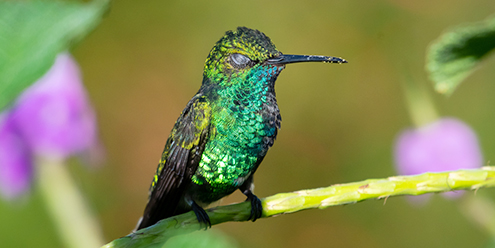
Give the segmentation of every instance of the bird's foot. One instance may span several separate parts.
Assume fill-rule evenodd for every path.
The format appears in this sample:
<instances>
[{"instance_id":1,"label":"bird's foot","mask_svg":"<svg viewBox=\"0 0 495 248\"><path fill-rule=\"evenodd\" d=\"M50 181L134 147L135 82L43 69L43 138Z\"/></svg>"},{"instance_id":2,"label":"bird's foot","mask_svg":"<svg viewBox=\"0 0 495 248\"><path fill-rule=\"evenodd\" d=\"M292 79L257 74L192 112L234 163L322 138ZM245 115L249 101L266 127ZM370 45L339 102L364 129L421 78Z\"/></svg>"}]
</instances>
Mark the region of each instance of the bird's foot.
<instances>
[{"instance_id":1,"label":"bird's foot","mask_svg":"<svg viewBox=\"0 0 495 248\"><path fill-rule=\"evenodd\" d=\"M248 220L256 221L259 218L261 218L263 209L261 201L257 196L250 192L246 194L247 198L246 202L247 201L250 201L251 203L251 212L249 217Z\"/></svg>"},{"instance_id":2,"label":"bird's foot","mask_svg":"<svg viewBox=\"0 0 495 248\"><path fill-rule=\"evenodd\" d=\"M192 202L191 206L196 216L201 228L205 227L203 228L206 230L209 228L211 228L211 223L208 215L204 209L194 202Z\"/></svg>"}]
</instances>

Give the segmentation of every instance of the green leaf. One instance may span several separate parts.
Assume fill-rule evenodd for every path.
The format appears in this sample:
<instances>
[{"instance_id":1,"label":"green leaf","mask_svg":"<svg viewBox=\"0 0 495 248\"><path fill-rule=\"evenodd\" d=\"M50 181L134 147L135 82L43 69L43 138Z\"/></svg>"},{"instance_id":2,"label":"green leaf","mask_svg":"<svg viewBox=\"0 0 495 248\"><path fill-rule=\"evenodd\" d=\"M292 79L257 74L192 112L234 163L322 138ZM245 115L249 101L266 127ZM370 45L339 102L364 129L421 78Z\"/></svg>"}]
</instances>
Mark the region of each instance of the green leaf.
<instances>
[{"instance_id":1,"label":"green leaf","mask_svg":"<svg viewBox=\"0 0 495 248\"><path fill-rule=\"evenodd\" d=\"M50 1L0 1L0 112L6 107L27 87L43 75L52 65L57 54L68 49L80 40L97 25L108 8L108 1L96 0L90 3Z\"/></svg>"},{"instance_id":2,"label":"green leaf","mask_svg":"<svg viewBox=\"0 0 495 248\"><path fill-rule=\"evenodd\" d=\"M495 17L485 21L473 24L465 25L455 28L444 34L431 45L427 55L427 70L430 74L430 78L434 83L435 90L443 94L450 95L461 82L474 71L475 68L486 55L495 48Z\"/></svg>"}]
</instances>

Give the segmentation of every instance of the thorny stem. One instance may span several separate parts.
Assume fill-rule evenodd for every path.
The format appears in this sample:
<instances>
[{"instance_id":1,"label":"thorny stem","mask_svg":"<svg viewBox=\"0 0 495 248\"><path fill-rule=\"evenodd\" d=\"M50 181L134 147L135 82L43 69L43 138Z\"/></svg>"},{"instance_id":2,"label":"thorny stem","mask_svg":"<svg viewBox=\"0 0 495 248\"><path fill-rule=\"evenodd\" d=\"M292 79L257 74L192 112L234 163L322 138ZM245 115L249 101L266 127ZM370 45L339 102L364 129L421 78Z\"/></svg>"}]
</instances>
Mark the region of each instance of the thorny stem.
<instances>
[{"instance_id":1,"label":"thorny stem","mask_svg":"<svg viewBox=\"0 0 495 248\"><path fill-rule=\"evenodd\" d=\"M434 173L427 173L410 176L396 176L383 179L370 179L358 182L332 185L328 187L278 194L262 199L263 211L262 218L271 217L303 210L317 208L322 209L333 206L355 203L369 199L386 199L392 196L405 195L419 195L429 193L435 193L460 190L475 190L486 187L495 187L495 167L488 166L479 169L469 170L462 170ZM104 248L119 247L161 247L166 240L173 236L202 229L201 228L193 212L183 214L165 219L152 226L139 230L124 237L115 240L104 246ZM250 215L250 201L231 205L218 207L206 210L213 225L229 221L247 221Z\"/></svg>"}]
</instances>

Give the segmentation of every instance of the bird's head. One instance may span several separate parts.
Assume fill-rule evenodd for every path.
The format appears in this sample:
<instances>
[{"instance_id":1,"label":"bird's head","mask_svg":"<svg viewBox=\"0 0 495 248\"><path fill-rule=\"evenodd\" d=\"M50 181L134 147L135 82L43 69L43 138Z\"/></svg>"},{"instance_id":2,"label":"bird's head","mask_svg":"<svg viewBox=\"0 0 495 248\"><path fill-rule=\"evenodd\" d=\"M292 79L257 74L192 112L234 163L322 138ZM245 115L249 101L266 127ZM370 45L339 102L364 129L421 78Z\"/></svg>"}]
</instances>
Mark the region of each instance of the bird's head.
<instances>
[{"instance_id":1,"label":"bird's head","mask_svg":"<svg viewBox=\"0 0 495 248\"><path fill-rule=\"evenodd\" d=\"M313 62L348 63L344 59L333 57L306 55L285 55L280 52L266 35L260 31L243 27L238 27L237 30L229 31L215 44L206 60L204 70L204 78L203 82L209 84L218 84L222 86L227 86L249 81L262 79L273 83L279 73L285 68L285 64L300 62Z\"/></svg>"}]
</instances>

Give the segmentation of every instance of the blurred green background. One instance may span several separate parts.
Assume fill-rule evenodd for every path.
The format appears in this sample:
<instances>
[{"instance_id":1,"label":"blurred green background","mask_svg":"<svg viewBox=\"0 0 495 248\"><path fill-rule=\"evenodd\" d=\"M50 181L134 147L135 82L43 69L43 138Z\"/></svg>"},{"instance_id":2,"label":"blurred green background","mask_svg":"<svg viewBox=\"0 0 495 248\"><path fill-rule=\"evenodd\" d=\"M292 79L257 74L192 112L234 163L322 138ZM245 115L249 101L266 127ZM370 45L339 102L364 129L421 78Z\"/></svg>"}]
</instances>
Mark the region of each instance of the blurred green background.
<instances>
[{"instance_id":1,"label":"blurred green background","mask_svg":"<svg viewBox=\"0 0 495 248\"><path fill-rule=\"evenodd\" d=\"M110 11L96 30L72 51L81 66L85 83L98 115L101 134L107 152L107 161L103 167L89 170L72 160L71 169L77 182L100 220L107 241L126 235L133 229L146 204L148 188L167 137L182 109L200 86L204 61L212 46L226 31L242 26L258 29L268 35L280 51L290 54L311 54L337 56L347 59L349 64L308 64L288 65L277 81L277 97L283 118L282 126L275 144L256 173L255 179L257 196L264 197L277 193L395 175L392 153L396 134L411 124L401 84L408 77L428 88L440 115L457 117L470 125L478 133L486 162L495 160L494 104L495 55L491 57L449 98L434 94L424 69L425 55L428 45L449 27L463 23L483 20L495 12L493 0L414 1L398 0L355 1L141 1L119 0L113 2ZM404 196L383 201L369 201L356 204L309 211L251 222L222 224L213 227L231 237L242 247L483 247L491 238L458 211L463 199L452 201L436 196L424 205L412 205ZM35 186L29 197L13 203L0 202L0 247L62 247ZM245 200L244 196L238 192L224 200L223 204ZM493 189L484 189L477 193L486 194L495 200Z\"/></svg>"}]
</instances>

